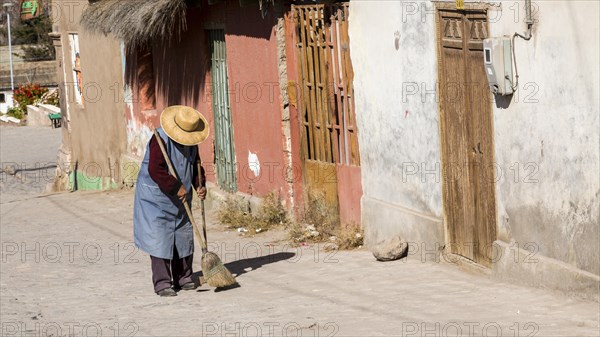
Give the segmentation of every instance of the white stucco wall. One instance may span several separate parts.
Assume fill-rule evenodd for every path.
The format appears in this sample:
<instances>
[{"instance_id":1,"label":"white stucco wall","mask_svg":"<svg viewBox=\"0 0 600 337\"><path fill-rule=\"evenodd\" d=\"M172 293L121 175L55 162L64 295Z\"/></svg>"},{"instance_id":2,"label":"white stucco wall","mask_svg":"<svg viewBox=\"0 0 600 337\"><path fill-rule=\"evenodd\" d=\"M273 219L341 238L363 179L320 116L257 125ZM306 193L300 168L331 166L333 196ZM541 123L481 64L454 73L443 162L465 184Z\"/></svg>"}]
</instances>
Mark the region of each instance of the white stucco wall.
<instances>
[{"instance_id":1,"label":"white stucco wall","mask_svg":"<svg viewBox=\"0 0 600 337\"><path fill-rule=\"evenodd\" d=\"M599 166L600 152L599 124L600 4L595 1L534 1L535 24L531 41L516 39L515 43L519 77L519 89L507 108L494 107L496 161L504 173L497 185L497 198L499 237L505 241L512 240L522 243L531 242L537 245L540 253L600 275L598 260L600 171ZM500 16L490 11L490 32L492 36L507 35L524 31L524 11L516 12L516 8L503 3Z\"/></svg>"},{"instance_id":2,"label":"white stucco wall","mask_svg":"<svg viewBox=\"0 0 600 337\"><path fill-rule=\"evenodd\" d=\"M537 20L531 41L516 40L516 54L520 78L519 89L510 102L505 99L493 108L495 157L502 174L496 185L497 199L498 238L504 241L533 242L539 249L538 253L599 275L598 252L600 176L599 95L599 3L594 1L534 1L534 14ZM350 9L350 46L355 75L354 86L360 140L363 190L363 221L367 234L379 236L406 232L402 227L410 227L409 234L427 230L427 218L432 221L443 217L440 174L425 174L424 168L433 169L440 160L440 138L438 126L438 105L433 94L425 91L434 89L437 79L435 18L432 1L409 2L353 0ZM524 1L514 2L492 3L489 15L491 36L525 32ZM395 218L396 211L386 213L385 209L398 209L402 212L422 215L409 221ZM418 163L418 174L402 170L402 166L415 170L406 163ZM371 201L381 199L380 205Z\"/></svg>"},{"instance_id":3,"label":"white stucco wall","mask_svg":"<svg viewBox=\"0 0 600 337\"><path fill-rule=\"evenodd\" d=\"M435 21L432 16L422 21L421 14L403 15L407 5L399 1L351 1L349 27L351 54L355 75L354 81L356 110L360 141L363 195L363 221L368 241L378 240L384 236L405 233L401 227L414 226L415 236L408 239L415 240L424 225L422 216L438 219L442 217L442 198L440 170L436 168L440 161L440 143L438 127L438 113L435 94L421 96L421 89L434 90L436 79ZM435 236L434 240L441 240L440 223L436 223ZM422 174L424 169L432 170L433 174ZM418 215L406 218L401 215L413 213Z\"/></svg>"},{"instance_id":4,"label":"white stucco wall","mask_svg":"<svg viewBox=\"0 0 600 337\"><path fill-rule=\"evenodd\" d=\"M433 90L436 76L435 38L420 38L426 36L434 37L434 22L430 20L423 22L419 19L407 19L403 22L401 1L351 1L350 27L351 55L355 72L355 99L360 133L361 161L362 168L366 173L363 180L364 195L402 205L417 211L440 217L442 211L440 179L433 175L423 176L411 173L425 163L428 169L433 169L439 160L439 140L437 107L434 94L423 100L420 93L410 94L412 89L420 90L421 84L427 84L429 89ZM402 184L397 183L403 176L403 165L407 170Z\"/></svg>"}]
</instances>

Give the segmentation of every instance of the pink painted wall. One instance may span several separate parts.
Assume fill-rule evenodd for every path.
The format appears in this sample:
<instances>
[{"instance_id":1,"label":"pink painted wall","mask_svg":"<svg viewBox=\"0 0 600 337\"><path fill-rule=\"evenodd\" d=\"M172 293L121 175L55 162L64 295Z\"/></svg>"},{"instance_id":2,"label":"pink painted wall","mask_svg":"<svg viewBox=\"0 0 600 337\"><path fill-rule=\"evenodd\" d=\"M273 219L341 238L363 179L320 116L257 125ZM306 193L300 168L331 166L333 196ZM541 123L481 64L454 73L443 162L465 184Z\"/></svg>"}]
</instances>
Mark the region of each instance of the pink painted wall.
<instances>
[{"instance_id":1,"label":"pink painted wall","mask_svg":"<svg viewBox=\"0 0 600 337\"><path fill-rule=\"evenodd\" d=\"M154 74L156 85L156 111L143 111L140 104L133 104L133 113L127 115L128 120L151 128L159 125L158 116L165 107L177 104L189 105L203 113L211 126L211 136L199 146L209 181L216 182L214 159L214 125L210 87L210 50L206 28L225 28L229 82L230 99L237 166L237 183L239 191L258 196L262 196L272 191L279 193L284 200L289 200L288 187L284 174L285 167L281 113L282 109L279 88L277 45L275 34L276 19L272 11L263 19L257 5L240 8L238 1L227 1L214 5L202 4L201 8L188 10L188 30L181 37L180 41L158 42L153 45ZM260 174L256 176L248 162L250 153L256 155L260 164ZM128 66L132 66L134 62L128 59Z\"/></svg>"},{"instance_id":2,"label":"pink painted wall","mask_svg":"<svg viewBox=\"0 0 600 337\"><path fill-rule=\"evenodd\" d=\"M284 178L286 163L284 159L284 143L281 118L282 111L279 87L277 45L275 30L276 19L271 11L263 20L257 5L240 8L237 1L228 1L226 11L226 28L225 26L228 65L229 69L229 85L235 144L236 157L238 168L238 187L240 191L252 194L263 195L271 191L279 192L283 197L287 196L287 184ZM250 167L249 153L255 154L260 164L260 173L257 177Z\"/></svg>"}]
</instances>

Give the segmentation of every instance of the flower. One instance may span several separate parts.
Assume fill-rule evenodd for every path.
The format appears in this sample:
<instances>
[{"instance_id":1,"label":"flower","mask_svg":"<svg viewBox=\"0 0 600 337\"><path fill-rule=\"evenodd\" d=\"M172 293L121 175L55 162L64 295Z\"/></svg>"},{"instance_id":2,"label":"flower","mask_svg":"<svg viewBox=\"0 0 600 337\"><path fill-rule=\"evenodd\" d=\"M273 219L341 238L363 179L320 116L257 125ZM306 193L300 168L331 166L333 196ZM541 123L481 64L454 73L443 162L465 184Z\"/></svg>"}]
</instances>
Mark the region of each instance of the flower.
<instances>
[{"instance_id":1,"label":"flower","mask_svg":"<svg viewBox=\"0 0 600 337\"><path fill-rule=\"evenodd\" d=\"M26 112L26 106L32 104L36 103L49 89L42 87L38 84L27 83L20 86L16 89L14 91L13 99L18 107L22 112Z\"/></svg>"}]
</instances>

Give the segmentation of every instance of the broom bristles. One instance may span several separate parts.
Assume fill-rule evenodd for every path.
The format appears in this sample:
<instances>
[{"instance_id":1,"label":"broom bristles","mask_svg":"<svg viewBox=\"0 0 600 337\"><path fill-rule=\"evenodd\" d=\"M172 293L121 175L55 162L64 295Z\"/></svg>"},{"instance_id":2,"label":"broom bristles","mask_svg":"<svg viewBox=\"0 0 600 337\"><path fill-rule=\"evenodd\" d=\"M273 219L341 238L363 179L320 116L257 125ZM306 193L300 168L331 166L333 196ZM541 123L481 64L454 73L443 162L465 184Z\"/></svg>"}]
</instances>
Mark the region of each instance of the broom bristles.
<instances>
[{"instance_id":1,"label":"broom bristles","mask_svg":"<svg viewBox=\"0 0 600 337\"><path fill-rule=\"evenodd\" d=\"M220 288L224 287L228 287L236 284L237 282L231 273L222 263L219 257L214 253L210 252L206 252L202 257L201 265L202 267L203 275L207 283L212 287Z\"/></svg>"}]
</instances>

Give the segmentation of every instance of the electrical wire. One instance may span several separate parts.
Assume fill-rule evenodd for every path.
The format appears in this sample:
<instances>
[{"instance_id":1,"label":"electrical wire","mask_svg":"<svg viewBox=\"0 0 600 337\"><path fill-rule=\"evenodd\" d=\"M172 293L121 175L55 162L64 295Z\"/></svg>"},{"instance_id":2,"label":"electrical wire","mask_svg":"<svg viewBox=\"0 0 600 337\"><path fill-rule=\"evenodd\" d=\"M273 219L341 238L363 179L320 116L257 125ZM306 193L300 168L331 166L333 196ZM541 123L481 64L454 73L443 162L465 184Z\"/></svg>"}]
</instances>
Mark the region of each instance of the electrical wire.
<instances>
[{"instance_id":1,"label":"electrical wire","mask_svg":"<svg viewBox=\"0 0 600 337\"><path fill-rule=\"evenodd\" d=\"M517 64L516 60L515 43L515 37L519 37L527 41L531 39L532 35L532 24L528 24L528 27L527 36L525 36L515 32L511 39L512 49L513 62L515 69L515 79L514 86L512 80L507 74L505 77L511 84L513 92L515 92L518 88L518 82L519 78Z\"/></svg>"},{"instance_id":2,"label":"electrical wire","mask_svg":"<svg viewBox=\"0 0 600 337\"><path fill-rule=\"evenodd\" d=\"M514 85L513 84L512 79L509 79L508 76L505 76L510 82L514 93L518 88L518 81L519 77L516 59L515 44L515 37L519 37L527 41L531 39L532 35L532 27L534 22L532 18L531 7L531 0L525 0L526 19L525 22L527 25L527 36L522 35L516 32L513 34L511 42L512 46L513 61L515 68L515 77L516 79Z\"/></svg>"}]
</instances>

